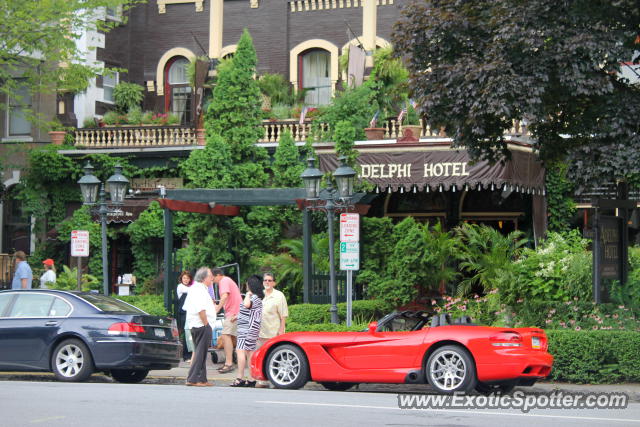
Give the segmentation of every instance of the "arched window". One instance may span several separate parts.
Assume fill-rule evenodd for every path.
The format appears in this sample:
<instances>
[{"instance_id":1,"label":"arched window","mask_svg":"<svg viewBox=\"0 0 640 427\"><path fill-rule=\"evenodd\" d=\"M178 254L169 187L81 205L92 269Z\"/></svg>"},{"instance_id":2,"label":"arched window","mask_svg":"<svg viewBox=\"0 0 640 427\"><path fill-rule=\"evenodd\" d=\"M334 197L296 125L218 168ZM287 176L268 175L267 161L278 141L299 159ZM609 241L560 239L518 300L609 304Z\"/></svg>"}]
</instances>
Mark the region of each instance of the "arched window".
<instances>
[{"instance_id":1,"label":"arched window","mask_svg":"<svg viewBox=\"0 0 640 427\"><path fill-rule=\"evenodd\" d=\"M330 65L331 57L330 52L323 49L312 49L302 53L299 57L299 88L306 90L305 101L305 105L326 105L331 102L332 86L330 70L331 64Z\"/></svg>"},{"instance_id":2,"label":"arched window","mask_svg":"<svg viewBox=\"0 0 640 427\"><path fill-rule=\"evenodd\" d=\"M192 89L189 83L187 69L190 61L183 57L175 57L168 61L165 68L165 88L164 92L165 96L165 112L171 112L177 114L182 125L192 122Z\"/></svg>"}]
</instances>

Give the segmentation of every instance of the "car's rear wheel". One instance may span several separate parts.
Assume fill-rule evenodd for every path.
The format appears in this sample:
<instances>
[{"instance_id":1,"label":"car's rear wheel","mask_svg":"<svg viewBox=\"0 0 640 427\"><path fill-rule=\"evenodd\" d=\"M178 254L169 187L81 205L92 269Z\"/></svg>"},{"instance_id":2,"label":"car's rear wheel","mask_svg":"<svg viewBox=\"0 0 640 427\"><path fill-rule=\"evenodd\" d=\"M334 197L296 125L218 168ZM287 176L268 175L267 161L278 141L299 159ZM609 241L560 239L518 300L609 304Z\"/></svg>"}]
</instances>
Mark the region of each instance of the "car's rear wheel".
<instances>
[{"instance_id":1,"label":"car's rear wheel","mask_svg":"<svg viewBox=\"0 0 640 427\"><path fill-rule=\"evenodd\" d=\"M427 375L429 382L437 391L445 393L461 392L468 392L474 389L477 382L475 365L473 360L467 350L460 346L454 345L449 345L436 349L430 356L427 362Z\"/></svg>"},{"instance_id":2,"label":"car's rear wheel","mask_svg":"<svg viewBox=\"0 0 640 427\"><path fill-rule=\"evenodd\" d=\"M505 394L509 393L514 389L516 385L516 381L504 381L504 382L488 384L482 382L478 382L476 386L476 391L482 394L488 395L495 392L500 392L501 394Z\"/></svg>"},{"instance_id":3,"label":"car's rear wheel","mask_svg":"<svg viewBox=\"0 0 640 427\"><path fill-rule=\"evenodd\" d=\"M326 388L327 389L333 391L345 391L351 388L356 385L356 383L342 382L321 382L320 384Z\"/></svg>"},{"instance_id":4,"label":"car's rear wheel","mask_svg":"<svg viewBox=\"0 0 640 427\"><path fill-rule=\"evenodd\" d=\"M285 344L277 347L269 354L266 365L266 374L268 378L276 388L287 389L297 389L303 387L309 379L309 370L308 361L303 351L298 347L289 344Z\"/></svg>"},{"instance_id":5,"label":"car's rear wheel","mask_svg":"<svg viewBox=\"0 0 640 427\"><path fill-rule=\"evenodd\" d=\"M120 369L111 370L111 374L112 378L119 382L124 383L139 383L147 377L149 370Z\"/></svg>"},{"instance_id":6,"label":"car's rear wheel","mask_svg":"<svg viewBox=\"0 0 640 427\"><path fill-rule=\"evenodd\" d=\"M85 381L93 372L93 362L91 353L83 342L77 339L67 339L58 344L55 348L52 354L51 361L52 370L58 380L70 382L77 381Z\"/></svg>"}]
</instances>

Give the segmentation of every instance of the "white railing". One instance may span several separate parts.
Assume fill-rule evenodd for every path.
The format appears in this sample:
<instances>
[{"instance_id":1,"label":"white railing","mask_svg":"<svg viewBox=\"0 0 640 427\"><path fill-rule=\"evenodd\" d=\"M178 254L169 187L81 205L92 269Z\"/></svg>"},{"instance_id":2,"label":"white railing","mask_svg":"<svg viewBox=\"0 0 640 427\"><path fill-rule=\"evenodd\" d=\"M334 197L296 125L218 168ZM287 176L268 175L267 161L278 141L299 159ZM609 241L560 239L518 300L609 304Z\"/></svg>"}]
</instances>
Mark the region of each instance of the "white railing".
<instances>
[{"instance_id":1,"label":"white railing","mask_svg":"<svg viewBox=\"0 0 640 427\"><path fill-rule=\"evenodd\" d=\"M320 10L351 8L363 7L364 0L290 0L289 3L291 12L311 11ZM394 0L377 0L376 4L379 6L392 5L394 4Z\"/></svg>"},{"instance_id":2,"label":"white railing","mask_svg":"<svg viewBox=\"0 0 640 427\"><path fill-rule=\"evenodd\" d=\"M91 148L159 147L164 146L188 146L197 144L196 132L195 128L174 126L154 127L144 127L116 127L89 129L76 129L75 134L75 145L80 147ZM257 142L278 142L283 132L289 130L295 142L305 142L311 133L312 121L306 121L301 124L295 120L274 122L265 120L262 124L263 135ZM402 136L401 125L394 119L390 119L378 125L385 128L383 139L396 139ZM425 138L448 137L441 129L433 129L421 121L421 128L420 137ZM528 130L518 121L514 121L512 128L504 134L511 135L528 135ZM328 125L323 123L319 127L324 131L328 130Z\"/></svg>"},{"instance_id":3,"label":"white railing","mask_svg":"<svg viewBox=\"0 0 640 427\"><path fill-rule=\"evenodd\" d=\"M115 148L138 147L150 147L173 146L194 145L197 143L195 129L187 127L172 126L148 127L144 126L128 127L109 127L90 129L87 128L75 130L75 145L87 148Z\"/></svg>"}]
</instances>

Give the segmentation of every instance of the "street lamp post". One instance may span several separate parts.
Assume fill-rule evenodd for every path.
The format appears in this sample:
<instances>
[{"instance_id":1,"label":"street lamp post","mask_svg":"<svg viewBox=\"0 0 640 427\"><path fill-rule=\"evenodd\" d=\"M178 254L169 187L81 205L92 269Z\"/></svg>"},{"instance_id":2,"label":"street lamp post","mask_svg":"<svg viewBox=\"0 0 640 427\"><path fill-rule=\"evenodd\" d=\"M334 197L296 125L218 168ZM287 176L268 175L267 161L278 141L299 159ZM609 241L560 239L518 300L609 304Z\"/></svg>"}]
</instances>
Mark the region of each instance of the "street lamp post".
<instances>
[{"instance_id":1,"label":"street lamp post","mask_svg":"<svg viewBox=\"0 0 640 427\"><path fill-rule=\"evenodd\" d=\"M129 181L122 174L122 167L118 164L114 166L115 172L106 182L108 191L110 195L110 201L113 208L109 207L106 198L105 186L93 173L94 168L88 161L84 168L85 174L78 182L80 186L83 199L83 204L93 206L98 205L97 212L101 221L101 242L102 258L103 280L103 291L105 295L109 295L108 270L107 245L106 222L108 213L115 213L120 212L119 206L122 205Z\"/></svg>"},{"instance_id":2,"label":"street lamp post","mask_svg":"<svg viewBox=\"0 0 640 427\"><path fill-rule=\"evenodd\" d=\"M301 175L305 185L306 193L307 209L326 212L328 225L329 247L329 282L331 302L331 322L335 324L339 323L337 304L337 289L334 256L334 215L336 211L347 210L351 204L351 199L353 195L353 182L356 172L346 164L346 157L339 157L341 164L334 172L333 176L336 181L337 189L333 187L331 178L327 176L327 186L324 192L320 192L320 182L322 178L322 172L315 167L315 159L311 157L308 160L308 165Z\"/></svg>"}]
</instances>

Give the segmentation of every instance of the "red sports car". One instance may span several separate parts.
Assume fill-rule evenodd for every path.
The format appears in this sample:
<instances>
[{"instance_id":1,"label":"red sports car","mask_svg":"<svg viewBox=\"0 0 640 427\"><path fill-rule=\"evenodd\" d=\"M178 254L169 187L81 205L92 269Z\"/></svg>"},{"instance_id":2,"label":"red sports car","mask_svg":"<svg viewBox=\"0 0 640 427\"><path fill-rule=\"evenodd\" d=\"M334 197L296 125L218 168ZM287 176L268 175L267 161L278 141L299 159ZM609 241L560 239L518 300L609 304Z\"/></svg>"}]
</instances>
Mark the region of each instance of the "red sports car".
<instances>
[{"instance_id":1,"label":"red sports car","mask_svg":"<svg viewBox=\"0 0 640 427\"><path fill-rule=\"evenodd\" d=\"M517 385L530 386L549 375L554 358L547 351L547 337L543 330L536 328L505 328L474 325L467 316L452 321L448 314L430 315L425 312L393 312L379 321L370 323L368 330L360 332L295 332L278 336L270 340L254 353L251 362L252 376L263 380L268 379L277 388L295 389L303 387L308 380L319 382L330 390L345 390L358 383L428 383L441 392L448 393L477 390L485 393L493 391L507 392Z\"/></svg>"}]
</instances>

